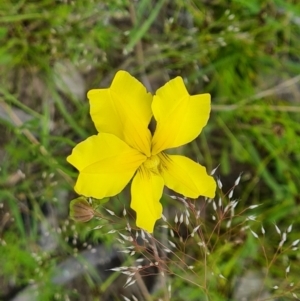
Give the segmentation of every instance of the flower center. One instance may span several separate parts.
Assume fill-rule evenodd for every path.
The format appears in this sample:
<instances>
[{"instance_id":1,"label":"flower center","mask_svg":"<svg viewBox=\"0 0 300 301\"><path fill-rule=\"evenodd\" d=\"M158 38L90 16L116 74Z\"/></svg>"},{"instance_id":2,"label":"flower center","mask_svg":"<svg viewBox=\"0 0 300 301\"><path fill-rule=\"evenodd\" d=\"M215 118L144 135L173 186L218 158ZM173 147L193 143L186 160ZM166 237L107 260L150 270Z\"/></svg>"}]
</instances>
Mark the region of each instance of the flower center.
<instances>
[{"instance_id":1,"label":"flower center","mask_svg":"<svg viewBox=\"0 0 300 301\"><path fill-rule=\"evenodd\" d=\"M150 157L144 162L144 167L148 170L155 173L159 173L161 168L160 167L161 163L160 158L156 155L154 155Z\"/></svg>"}]
</instances>

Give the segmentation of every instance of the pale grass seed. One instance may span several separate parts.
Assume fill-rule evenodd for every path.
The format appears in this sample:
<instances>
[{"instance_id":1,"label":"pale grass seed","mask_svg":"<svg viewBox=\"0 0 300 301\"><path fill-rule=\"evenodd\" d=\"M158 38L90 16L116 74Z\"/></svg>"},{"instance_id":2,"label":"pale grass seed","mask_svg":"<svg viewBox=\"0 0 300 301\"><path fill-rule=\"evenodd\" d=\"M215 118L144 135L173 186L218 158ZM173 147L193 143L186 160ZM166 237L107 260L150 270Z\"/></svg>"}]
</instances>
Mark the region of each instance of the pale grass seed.
<instances>
[{"instance_id":1,"label":"pale grass seed","mask_svg":"<svg viewBox=\"0 0 300 301\"><path fill-rule=\"evenodd\" d=\"M217 178L217 184L219 189L222 189L223 185L220 179L221 178Z\"/></svg>"},{"instance_id":2,"label":"pale grass seed","mask_svg":"<svg viewBox=\"0 0 300 301\"><path fill-rule=\"evenodd\" d=\"M167 290L168 288L169 298L171 298L171 287L172 289L171 284L169 284Z\"/></svg>"},{"instance_id":3,"label":"pale grass seed","mask_svg":"<svg viewBox=\"0 0 300 301\"><path fill-rule=\"evenodd\" d=\"M281 231L276 224L274 224L276 231L279 235L281 235Z\"/></svg>"},{"instance_id":4,"label":"pale grass seed","mask_svg":"<svg viewBox=\"0 0 300 301\"><path fill-rule=\"evenodd\" d=\"M251 232L254 237L257 238L259 237L254 231L250 229Z\"/></svg>"},{"instance_id":5,"label":"pale grass seed","mask_svg":"<svg viewBox=\"0 0 300 301\"><path fill-rule=\"evenodd\" d=\"M176 213L174 221L176 225L178 223L179 219L178 220L178 215Z\"/></svg>"},{"instance_id":6,"label":"pale grass seed","mask_svg":"<svg viewBox=\"0 0 300 301\"><path fill-rule=\"evenodd\" d=\"M183 222L183 218L184 219L182 212L179 219L180 224L184 223Z\"/></svg>"},{"instance_id":7,"label":"pale grass seed","mask_svg":"<svg viewBox=\"0 0 300 301\"><path fill-rule=\"evenodd\" d=\"M115 216L115 213L114 212L110 210L105 208L105 209L110 215Z\"/></svg>"},{"instance_id":8,"label":"pale grass seed","mask_svg":"<svg viewBox=\"0 0 300 301\"><path fill-rule=\"evenodd\" d=\"M211 176L214 175L219 166L219 164L217 167L212 170L210 174Z\"/></svg>"},{"instance_id":9,"label":"pale grass seed","mask_svg":"<svg viewBox=\"0 0 300 301\"><path fill-rule=\"evenodd\" d=\"M218 204L219 207L222 207L222 199L223 198L219 197Z\"/></svg>"}]
</instances>

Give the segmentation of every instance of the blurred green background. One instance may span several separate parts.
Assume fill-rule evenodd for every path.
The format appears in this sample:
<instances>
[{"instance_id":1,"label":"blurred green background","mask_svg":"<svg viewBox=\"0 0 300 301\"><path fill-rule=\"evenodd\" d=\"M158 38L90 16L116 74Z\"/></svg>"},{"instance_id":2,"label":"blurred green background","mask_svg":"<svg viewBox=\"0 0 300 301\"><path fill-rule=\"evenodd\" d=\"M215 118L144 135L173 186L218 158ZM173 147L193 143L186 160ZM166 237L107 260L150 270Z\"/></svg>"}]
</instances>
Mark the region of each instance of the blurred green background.
<instances>
[{"instance_id":1,"label":"blurred green background","mask_svg":"<svg viewBox=\"0 0 300 301\"><path fill-rule=\"evenodd\" d=\"M216 222L210 216L214 206L207 205L207 214L201 220L205 228L203 241L215 241L210 247L210 257L203 259L198 245L186 243L186 249L177 251L193 254L201 264L190 274L179 269L176 276L165 276L165 289L172 284L172 298L162 288L148 283L155 282L155 276L147 277L146 286L139 282L138 287L142 292L138 300L226 300L242 300L239 290L245 291L252 283L254 288L244 300L294 300L300 295L299 262L300 252L292 249L300 236L300 43L300 3L295 0L210 0L143 0L135 1L123 0L99 1L1 0L0 7L0 300L135 300L136 292L125 292L123 279L117 282L115 273L102 275L101 271L127 260L116 255L114 237L107 234L114 226L105 230L91 231L100 221L92 221L85 225L75 223L68 219L69 202L76 197L72 187L78 173L66 162L66 157L76 144L96 132L90 118L86 92L91 88L108 87L117 70L124 69L136 77L152 92L175 76L182 76L190 94L209 92L213 96L211 117L201 136L181 151L197 160L211 171L219 165L215 174L223 184L219 194L224 202L236 179L242 174L241 181L235 189L233 199L238 200L238 213L231 226L220 226L220 232L216 232ZM74 256L88 250L98 254L90 263L95 269L91 273L68 272L71 276L64 275L65 265L72 266ZM107 205L117 211L124 205L129 209L129 197L125 194ZM249 213L247 209L254 205L260 205ZM278 248L280 241L284 241L284 248ZM195 283L186 282L187 278L194 279ZM217 221L224 221L217 213Z\"/></svg>"}]
</instances>

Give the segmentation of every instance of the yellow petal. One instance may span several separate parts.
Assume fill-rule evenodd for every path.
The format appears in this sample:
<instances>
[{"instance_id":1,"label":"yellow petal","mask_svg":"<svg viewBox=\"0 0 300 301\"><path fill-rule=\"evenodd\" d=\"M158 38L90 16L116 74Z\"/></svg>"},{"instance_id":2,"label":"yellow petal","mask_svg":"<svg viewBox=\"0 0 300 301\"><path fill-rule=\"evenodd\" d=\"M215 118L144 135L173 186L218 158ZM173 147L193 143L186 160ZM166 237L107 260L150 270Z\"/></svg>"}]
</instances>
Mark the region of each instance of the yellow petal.
<instances>
[{"instance_id":1,"label":"yellow petal","mask_svg":"<svg viewBox=\"0 0 300 301\"><path fill-rule=\"evenodd\" d=\"M183 81L181 77L177 77L169 82L161 88L157 90L155 97L154 95L152 106L153 114L157 122L156 128L152 143L152 154L154 155L166 149L177 147L185 144L196 138L200 133L202 129L206 124L209 117L210 109L210 94L201 94L193 96L189 95L186 89Z\"/></svg>"},{"instance_id":2,"label":"yellow petal","mask_svg":"<svg viewBox=\"0 0 300 301\"><path fill-rule=\"evenodd\" d=\"M123 71L119 71L115 76L110 88L106 89L96 89L88 91L88 97L90 101L90 113L93 121L96 127L99 132L104 132L113 134L118 137L132 147L142 152L149 157L150 153L151 135L148 127L152 114L151 108L152 96L141 83L127 72Z\"/></svg>"},{"instance_id":3,"label":"yellow petal","mask_svg":"<svg viewBox=\"0 0 300 301\"><path fill-rule=\"evenodd\" d=\"M138 171L134 178L132 182L131 191L132 198L131 201L131 208L136 211L137 218L136 222L137 226L151 233L153 232L154 227L156 220L160 219L162 215L162 206L160 203L160 199L162 195L164 184L164 182L161 176L147 170L142 166Z\"/></svg>"},{"instance_id":4,"label":"yellow petal","mask_svg":"<svg viewBox=\"0 0 300 301\"><path fill-rule=\"evenodd\" d=\"M78 194L99 199L106 197L113 196L117 194L123 189L133 176L138 167L146 160L146 157L136 150L131 148L127 144L117 137L111 134L101 133L96 136L92 136L80 143L73 149L72 154L68 156L67 161L77 168L80 172L75 186L75 190Z\"/></svg>"},{"instance_id":5,"label":"yellow petal","mask_svg":"<svg viewBox=\"0 0 300 301\"><path fill-rule=\"evenodd\" d=\"M216 187L216 183L212 176L207 175L205 167L204 167L188 158L183 156L175 155L169 155L161 154L160 157L163 167L161 174L164 179L166 186L171 189L187 197L194 198L201 196L205 196L211 198L215 196Z\"/></svg>"}]
</instances>

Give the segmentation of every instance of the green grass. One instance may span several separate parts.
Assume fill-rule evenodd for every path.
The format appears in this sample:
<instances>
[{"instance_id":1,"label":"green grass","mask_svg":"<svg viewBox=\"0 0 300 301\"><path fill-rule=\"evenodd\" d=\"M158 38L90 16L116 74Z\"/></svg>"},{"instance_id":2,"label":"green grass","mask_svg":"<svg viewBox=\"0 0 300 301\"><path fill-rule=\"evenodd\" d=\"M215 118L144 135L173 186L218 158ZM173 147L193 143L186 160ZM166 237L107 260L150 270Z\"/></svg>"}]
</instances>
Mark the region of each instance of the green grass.
<instances>
[{"instance_id":1,"label":"green grass","mask_svg":"<svg viewBox=\"0 0 300 301\"><path fill-rule=\"evenodd\" d=\"M77 174L65 160L77 143L96 132L89 116L89 106L85 96L87 90L98 87L108 87L116 70L126 69L146 84L153 92L171 78L179 75L183 77L191 94L209 92L212 96L212 111L210 119L201 136L181 151L200 162L210 170L220 165L216 173L224 187L218 191L224 206L218 207L218 196L215 201L217 211L212 203L204 204L205 215L200 220L191 214L190 225L180 229L174 224L175 212L184 212L184 204L166 197L163 201L168 211L169 228L179 236L160 235L157 227L156 239L166 245L166 236L176 244L166 265L165 284L143 299L147 300L168 299L167 286L172 284L172 300L232 300L239 280L249 271L261 273L262 291L266 289L273 296L283 296L284 300L294 299L293 293L300 295L297 263L299 252L288 247L299 238L300 152L300 94L299 63L300 35L299 24L300 4L293 0L259 1L186 1L182 0L140 1L56 1L3 0L0 5L0 264L0 296L3 300L32 283L45 284L39 290L42 300L74 300L80 300L80 294L91 300L108 298L109 286L114 280L110 277L99 280L86 276L78 283L61 286L50 282L58 265L72 255L100 242L109 247L116 244L119 231L124 234L124 219L111 216L103 207L113 210L120 217L124 208L129 208L129 195L128 191L102 205L101 214L111 222L94 220L86 224L76 224L68 219L68 203L76 197L73 187ZM224 207L232 200L239 201L232 216L224 214ZM241 180L232 197L228 199L228 192L241 172ZM202 224L197 237L187 235L197 224ZM277 249L285 231L288 238L282 248ZM197 245L201 241L207 243L207 251ZM127 259L127 265L132 265L135 254ZM120 294L116 293L113 300L123 300ZM246 220L252 214L256 215L256 221ZM138 252L148 256L153 256L143 249ZM187 265L195 265L192 271L187 269ZM101 223L102 229L92 230ZM121 289L126 279L117 285ZM282 231L279 236L274 225ZM181 235L189 237L181 242ZM286 232L292 223L293 227L290 232ZM253 205L260 205L253 209L247 209ZM106 234L114 229L117 233ZM133 245L126 240L125 246Z\"/></svg>"}]
</instances>

